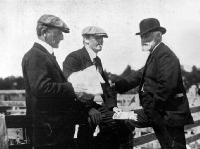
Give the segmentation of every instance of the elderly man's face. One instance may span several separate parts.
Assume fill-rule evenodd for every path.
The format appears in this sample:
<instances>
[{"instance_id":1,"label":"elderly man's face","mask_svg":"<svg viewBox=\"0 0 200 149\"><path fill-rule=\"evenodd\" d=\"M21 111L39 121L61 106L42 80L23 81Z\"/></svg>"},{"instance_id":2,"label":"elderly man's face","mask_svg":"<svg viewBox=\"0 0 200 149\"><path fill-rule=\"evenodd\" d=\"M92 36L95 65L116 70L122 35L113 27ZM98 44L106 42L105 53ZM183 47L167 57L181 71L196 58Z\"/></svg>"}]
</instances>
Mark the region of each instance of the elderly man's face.
<instances>
[{"instance_id":1,"label":"elderly man's face","mask_svg":"<svg viewBox=\"0 0 200 149\"><path fill-rule=\"evenodd\" d=\"M50 47L56 48L60 47L59 46L60 41L64 39L62 31L56 28L50 28L52 29L48 29L46 33L46 42L50 45L52 46Z\"/></svg>"},{"instance_id":2,"label":"elderly man's face","mask_svg":"<svg viewBox=\"0 0 200 149\"><path fill-rule=\"evenodd\" d=\"M154 32L151 32L141 35L141 39L142 51L149 51L153 49L155 45L155 37L153 33Z\"/></svg>"},{"instance_id":3,"label":"elderly man's face","mask_svg":"<svg viewBox=\"0 0 200 149\"><path fill-rule=\"evenodd\" d=\"M97 53L102 50L103 42L103 37L101 36L90 36L88 40L90 42L88 44L91 49L96 53Z\"/></svg>"}]
</instances>

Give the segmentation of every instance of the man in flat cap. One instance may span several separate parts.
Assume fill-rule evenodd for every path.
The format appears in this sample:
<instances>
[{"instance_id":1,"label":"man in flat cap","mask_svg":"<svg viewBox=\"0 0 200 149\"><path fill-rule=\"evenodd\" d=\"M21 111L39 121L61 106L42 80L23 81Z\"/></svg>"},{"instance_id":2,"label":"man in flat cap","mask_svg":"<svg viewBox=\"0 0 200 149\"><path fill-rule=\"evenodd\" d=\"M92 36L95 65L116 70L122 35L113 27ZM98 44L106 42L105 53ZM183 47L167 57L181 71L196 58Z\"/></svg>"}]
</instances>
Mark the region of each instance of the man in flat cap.
<instances>
[{"instance_id":1,"label":"man in flat cap","mask_svg":"<svg viewBox=\"0 0 200 149\"><path fill-rule=\"evenodd\" d=\"M160 26L160 24L158 20L154 18L148 18L140 21L140 32L135 35L140 35L141 39L142 50L150 52L149 56L146 62L145 66L136 73L131 74L125 78L122 79L115 82L115 89L120 93L127 91L132 88L139 86L139 96L141 105L144 109L137 111L138 117L138 121L128 121L128 123L136 127L153 127L156 136L162 148L163 149L186 149L186 145L184 133L184 125L193 123L193 119L190 111L185 89L184 89L181 72L180 64L178 59L175 54L171 51L169 47L162 42L162 35L165 34L166 30L165 28Z\"/></svg>"},{"instance_id":2,"label":"man in flat cap","mask_svg":"<svg viewBox=\"0 0 200 149\"><path fill-rule=\"evenodd\" d=\"M44 15L39 18L37 25L37 31L38 41L35 42L33 46L24 56L22 62L22 67L25 84L27 112L27 116L31 118L32 122L32 128L29 128L34 131L29 132L34 148L35 149L72 149L73 145L74 125L74 118L73 109L76 104L75 101L75 94L71 83L67 82L58 64L54 55L54 49L59 47L60 41L64 39L62 32L69 33L69 29L65 23L59 18L55 16L51 15Z\"/></svg>"},{"instance_id":3,"label":"man in flat cap","mask_svg":"<svg viewBox=\"0 0 200 149\"><path fill-rule=\"evenodd\" d=\"M87 114L91 120L91 122L86 124L79 124L78 139L78 147L80 148L89 149L93 148L98 149L119 149L119 130L121 130L122 125L118 126L114 120L112 120L113 111L113 107L117 106L116 94L111 90L108 80L103 70L102 64L100 58L96 55L102 50L103 42L103 38L108 38L107 34L102 28L94 26L89 26L84 28L82 32L84 46L80 49L69 54L63 63L63 71L66 79L74 72L80 71L85 69L95 64L96 68L98 74L99 72L103 78L101 84L103 92L102 98L103 100L103 105L100 105L93 101L94 97L93 96L87 101L83 99L82 101L85 105L85 110ZM100 127L100 132L97 136L95 140L93 140L93 134L94 130L97 125L101 126ZM123 134L130 130L126 129L123 129Z\"/></svg>"}]
</instances>

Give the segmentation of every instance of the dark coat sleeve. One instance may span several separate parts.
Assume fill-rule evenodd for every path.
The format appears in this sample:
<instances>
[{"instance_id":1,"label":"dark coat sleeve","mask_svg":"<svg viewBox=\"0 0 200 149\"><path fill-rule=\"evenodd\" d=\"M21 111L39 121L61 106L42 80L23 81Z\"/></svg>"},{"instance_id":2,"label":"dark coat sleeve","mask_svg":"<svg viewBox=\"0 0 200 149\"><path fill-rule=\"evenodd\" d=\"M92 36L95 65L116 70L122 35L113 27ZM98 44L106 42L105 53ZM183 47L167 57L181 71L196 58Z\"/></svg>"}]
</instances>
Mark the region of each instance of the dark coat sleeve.
<instances>
[{"instance_id":1,"label":"dark coat sleeve","mask_svg":"<svg viewBox=\"0 0 200 149\"><path fill-rule=\"evenodd\" d=\"M52 63L47 57L45 54L43 54L33 53L33 54L23 61L22 64L24 68L24 72L28 79L28 82L32 92L36 97L45 97L43 98L50 97L57 97L55 98L64 97L73 97L71 98L68 99L73 99L75 96L73 88L70 82L60 81L60 83L56 81L55 82L55 77L58 77L60 75L56 76L55 76L56 72L57 74L59 73L54 71L58 71Z\"/></svg>"},{"instance_id":2,"label":"dark coat sleeve","mask_svg":"<svg viewBox=\"0 0 200 149\"><path fill-rule=\"evenodd\" d=\"M115 88L117 92L122 93L127 92L129 90L138 86L140 82L142 75L143 69L145 68L142 68L138 70L138 71L130 73L129 75L124 78L121 78L119 81L115 82Z\"/></svg>"},{"instance_id":3,"label":"dark coat sleeve","mask_svg":"<svg viewBox=\"0 0 200 149\"><path fill-rule=\"evenodd\" d=\"M76 72L81 70L84 68L82 68L83 66L81 62L81 59L78 54L77 54L73 52L69 54L65 59L63 63L63 72L66 79L68 79L69 76L74 72ZM86 100L85 98L78 98L78 102L79 101L83 104L87 111L93 107L97 107L97 105L93 100L89 99Z\"/></svg>"},{"instance_id":4,"label":"dark coat sleeve","mask_svg":"<svg viewBox=\"0 0 200 149\"><path fill-rule=\"evenodd\" d=\"M81 60L77 58L79 57L77 56L72 53L70 54L66 57L66 58L63 63L63 72L66 79L68 79L69 76L74 72L80 71L81 69Z\"/></svg>"}]
</instances>

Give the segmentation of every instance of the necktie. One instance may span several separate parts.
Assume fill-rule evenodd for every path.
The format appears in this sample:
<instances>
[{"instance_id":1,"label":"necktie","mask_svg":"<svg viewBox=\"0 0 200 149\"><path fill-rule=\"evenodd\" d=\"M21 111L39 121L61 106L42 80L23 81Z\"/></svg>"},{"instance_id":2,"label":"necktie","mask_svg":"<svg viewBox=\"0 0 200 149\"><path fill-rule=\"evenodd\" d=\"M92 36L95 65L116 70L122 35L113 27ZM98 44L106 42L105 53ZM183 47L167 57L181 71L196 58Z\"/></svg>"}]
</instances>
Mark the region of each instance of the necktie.
<instances>
[{"instance_id":1,"label":"necktie","mask_svg":"<svg viewBox=\"0 0 200 149\"><path fill-rule=\"evenodd\" d=\"M103 70L100 59L97 57L93 59L93 63L96 67L97 71L102 75L103 74Z\"/></svg>"},{"instance_id":2,"label":"necktie","mask_svg":"<svg viewBox=\"0 0 200 149\"><path fill-rule=\"evenodd\" d=\"M139 87L139 94L142 90L142 89L144 82L144 77L146 73L147 65L147 64L151 57L152 53L150 53L145 64L144 69L142 75L142 76Z\"/></svg>"},{"instance_id":3,"label":"necktie","mask_svg":"<svg viewBox=\"0 0 200 149\"><path fill-rule=\"evenodd\" d=\"M108 81L108 80L103 70L103 69L100 58L98 57L97 57L93 59L93 63L96 67L97 71L99 72L106 83L109 84Z\"/></svg>"}]
</instances>

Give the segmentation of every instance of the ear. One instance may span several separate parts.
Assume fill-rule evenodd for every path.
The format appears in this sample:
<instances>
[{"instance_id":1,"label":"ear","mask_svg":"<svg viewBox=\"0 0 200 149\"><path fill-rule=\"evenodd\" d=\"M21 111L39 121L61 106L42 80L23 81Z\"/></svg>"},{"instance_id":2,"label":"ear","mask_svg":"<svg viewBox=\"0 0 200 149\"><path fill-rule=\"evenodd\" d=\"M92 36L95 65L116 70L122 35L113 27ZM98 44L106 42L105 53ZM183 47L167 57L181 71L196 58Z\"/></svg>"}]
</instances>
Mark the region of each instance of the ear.
<instances>
[{"instance_id":1,"label":"ear","mask_svg":"<svg viewBox=\"0 0 200 149\"><path fill-rule=\"evenodd\" d=\"M85 41L86 44L89 44L89 40L87 38Z\"/></svg>"},{"instance_id":2,"label":"ear","mask_svg":"<svg viewBox=\"0 0 200 149\"><path fill-rule=\"evenodd\" d=\"M43 27L41 30L41 36L42 34L45 38L46 37L47 29L47 27Z\"/></svg>"},{"instance_id":3,"label":"ear","mask_svg":"<svg viewBox=\"0 0 200 149\"><path fill-rule=\"evenodd\" d=\"M83 40L84 43L89 44L89 39L84 37Z\"/></svg>"}]
</instances>

